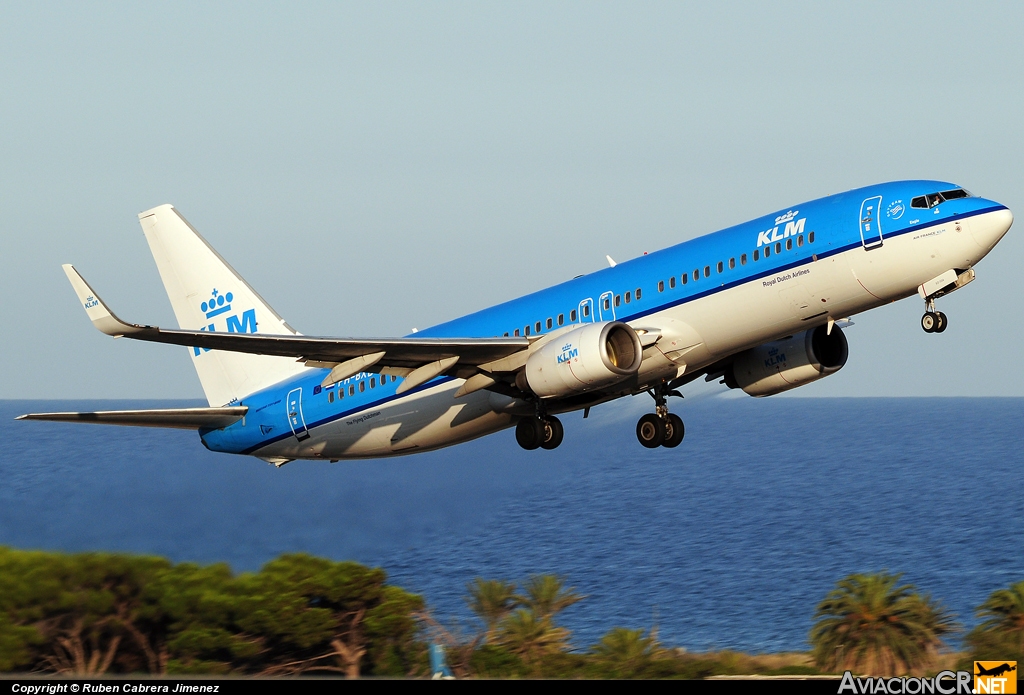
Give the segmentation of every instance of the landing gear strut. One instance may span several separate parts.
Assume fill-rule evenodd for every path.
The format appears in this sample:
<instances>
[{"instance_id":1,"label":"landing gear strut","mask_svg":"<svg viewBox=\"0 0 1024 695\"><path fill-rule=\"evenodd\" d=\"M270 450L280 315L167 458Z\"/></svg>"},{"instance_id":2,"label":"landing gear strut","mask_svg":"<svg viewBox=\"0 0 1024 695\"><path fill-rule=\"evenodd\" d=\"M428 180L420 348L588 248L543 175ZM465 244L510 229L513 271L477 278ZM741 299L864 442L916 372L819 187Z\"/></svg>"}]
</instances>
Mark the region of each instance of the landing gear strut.
<instances>
[{"instance_id":1,"label":"landing gear strut","mask_svg":"<svg viewBox=\"0 0 1024 695\"><path fill-rule=\"evenodd\" d=\"M518 422L516 428L516 440L523 449L530 450L541 448L550 450L558 447L562 442L564 431L561 422L554 416L535 417L525 417Z\"/></svg>"},{"instance_id":2,"label":"landing gear strut","mask_svg":"<svg viewBox=\"0 0 1024 695\"><path fill-rule=\"evenodd\" d=\"M933 297L926 300L926 311L921 320L921 325L924 331L928 333L941 333L946 329L948 322L946 315L942 312L935 311L935 305Z\"/></svg>"},{"instance_id":3,"label":"landing gear strut","mask_svg":"<svg viewBox=\"0 0 1024 695\"><path fill-rule=\"evenodd\" d=\"M666 386L660 385L650 392L656 403L656 412L647 414L639 419L636 429L637 438L642 445L647 448L655 448L662 446L669 448L674 448L682 442L685 432L684 423L680 417L668 412L666 396L671 395L683 396L676 391L669 391Z\"/></svg>"}]
</instances>

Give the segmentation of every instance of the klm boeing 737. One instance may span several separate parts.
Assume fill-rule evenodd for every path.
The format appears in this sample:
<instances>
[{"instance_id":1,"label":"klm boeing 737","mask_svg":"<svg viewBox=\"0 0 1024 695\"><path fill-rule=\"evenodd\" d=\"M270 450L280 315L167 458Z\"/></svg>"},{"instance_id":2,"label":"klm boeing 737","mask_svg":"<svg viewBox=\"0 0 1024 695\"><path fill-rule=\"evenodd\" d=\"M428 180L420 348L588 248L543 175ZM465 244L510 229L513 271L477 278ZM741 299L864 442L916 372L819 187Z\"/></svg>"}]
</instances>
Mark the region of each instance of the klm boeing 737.
<instances>
[{"instance_id":1,"label":"klm boeing 737","mask_svg":"<svg viewBox=\"0 0 1024 695\"><path fill-rule=\"evenodd\" d=\"M789 207L749 222L661 250L402 338L362 339L303 336L286 323L169 204L138 215L178 322L177 330L127 323L116 316L70 264L63 268L94 326L107 335L188 347L210 408L27 414L20 418L195 429L209 450L255 456L279 466L291 460L373 458L433 450L515 426L516 441L525 449L555 449L564 438L557 414L588 409L620 397L648 392L655 410L639 419L635 432L643 447L677 447L684 437L684 422L666 404L684 385L702 376L762 398L832 375L846 364L849 347L842 329L853 315L918 293L926 308L920 324L929 334L946 331L948 318L934 306L937 299L973 281L977 263L990 252L1012 225L1012 214L1004 205L972 194L955 184L933 181L904 181L875 185Z\"/></svg>"}]
</instances>

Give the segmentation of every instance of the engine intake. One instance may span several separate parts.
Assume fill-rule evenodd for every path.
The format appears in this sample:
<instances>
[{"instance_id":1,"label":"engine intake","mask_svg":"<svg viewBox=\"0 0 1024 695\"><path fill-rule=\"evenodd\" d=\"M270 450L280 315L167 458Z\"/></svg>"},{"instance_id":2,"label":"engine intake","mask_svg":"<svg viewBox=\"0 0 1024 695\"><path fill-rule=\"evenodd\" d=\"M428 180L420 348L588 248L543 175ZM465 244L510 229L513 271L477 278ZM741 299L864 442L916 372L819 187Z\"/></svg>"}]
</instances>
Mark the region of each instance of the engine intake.
<instances>
[{"instance_id":1,"label":"engine intake","mask_svg":"<svg viewBox=\"0 0 1024 695\"><path fill-rule=\"evenodd\" d=\"M740 388L748 394L757 397L770 396L820 379L841 369L849 358L848 342L841 330L835 325L829 334L825 326L818 327L739 353L725 374L726 384L731 388Z\"/></svg>"},{"instance_id":2,"label":"engine intake","mask_svg":"<svg viewBox=\"0 0 1024 695\"><path fill-rule=\"evenodd\" d=\"M543 398L565 397L609 386L635 375L639 370L643 357L643 349L636 333L630 326L621 322L590 323L553 338L528 358L525 369L517 378L517 385L524 390L529 390Z\"/></svg>"}]
</instances>

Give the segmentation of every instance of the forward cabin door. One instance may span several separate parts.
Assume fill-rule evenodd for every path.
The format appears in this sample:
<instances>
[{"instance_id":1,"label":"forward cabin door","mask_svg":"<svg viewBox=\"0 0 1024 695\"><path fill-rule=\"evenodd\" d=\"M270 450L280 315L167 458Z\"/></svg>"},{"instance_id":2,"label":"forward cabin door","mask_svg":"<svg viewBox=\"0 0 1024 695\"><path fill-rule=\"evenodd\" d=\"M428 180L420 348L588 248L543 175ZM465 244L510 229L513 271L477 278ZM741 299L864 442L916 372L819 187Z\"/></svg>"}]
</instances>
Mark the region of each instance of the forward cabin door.
<instances>
[{"instance_id":1,"label":"forward cabin door","mask_svg":"<svg viewBox=\"0 0 1024 695\"><path fill-rule=\"evenodd\" d=\"M859 221L863 247L868 249L883 245L882 232L880 224L880 210L882 199L881 195L866 199L862 202Z\"/></svg>"},{"instance_id":2,"label":"forward cabin door","mask_svg":"<svg viewBox=\"0 0 1024 695\"><path fill-rule=\"evenodd\" d=\"M286 401L288 422L293 433L296 438L301 441L310 436L307 429L302 411L302 387L291 390L288 394Z\"/></svg>"}]
</instances>

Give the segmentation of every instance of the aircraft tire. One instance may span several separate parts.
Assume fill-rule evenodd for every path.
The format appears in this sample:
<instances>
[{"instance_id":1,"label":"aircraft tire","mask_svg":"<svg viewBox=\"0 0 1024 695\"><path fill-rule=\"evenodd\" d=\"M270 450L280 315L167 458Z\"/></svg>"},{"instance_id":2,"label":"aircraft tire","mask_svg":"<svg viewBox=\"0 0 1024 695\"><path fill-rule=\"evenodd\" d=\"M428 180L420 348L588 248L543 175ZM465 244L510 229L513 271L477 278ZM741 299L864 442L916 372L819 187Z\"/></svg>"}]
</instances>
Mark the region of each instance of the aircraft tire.
<instances>
[{"instance_id":1,"label":"aircraft tire","mask_svg":"<svg viewBox=\"0 0 1024 695\"><path fill-rule=\"evenodd\" d=\"M945 331L948 325L948 321L946 315L942 312L937 312L936 314L938 321L935 330L936 333L941 333Z\"/></svg>"},{"instance_id":2,"label":"aircraft tire","mask_svg":"<svg viewBox=\"0 0 1024 695\"><path fill-rule=\"evenodd\" d=\"M561 443L563 439L564 431L562 424L558 418L551 416L544 421L542 428L544 435L540 447L547 450L551 450L557 448Z\"/></svg>"},{"instance_id":3,"label":"aircraft tire","mask_svg":"<svg viewBox=\"0 0 1024 695\"><path fill-rule=\"evenodd\" d=\"M667 448L673 448L679 445L682 441L684 437L685 431L684 423L678 415L670 413L667 418L666 427L666 434L665 439L662 445Z\"/></svg>"},{"instance_id":4,"label":"aircraft tire","mask_svg":"<svg viewBox=\"0 0 1024 695\"><path fill-rule=\"evenodd\" d=\"M544 438L545 433L541 421L536 418L529 417L521 419L517 424L516 429L516 439L518 444L525 450L535 450L540 446Z\"/></svg>"},{"instance_id":5,"label":"aircraft tire","mask_svg":"<svg viewBox=\"0 0 1024 695\"><path fill-rule=\"evenodd\" d=\"M656 448L662 445L665 439L666 430L664 421L656 414L650 413L641 417L637 425L636 430L637 438L644 447L649 448Z\"/></svg>"},{"instance_id":6,"label":"aircraft tire","mask_svg":"<svg viewBox=\"0 0 1024 695\"><path fill-rule=\"evenodd\" d=\"M938 318L936 314L932 312L926 312L921 319L921 325L923 330L927 333L931 333L935 332L938 321Z\"/></svg>"}]
</instances>

